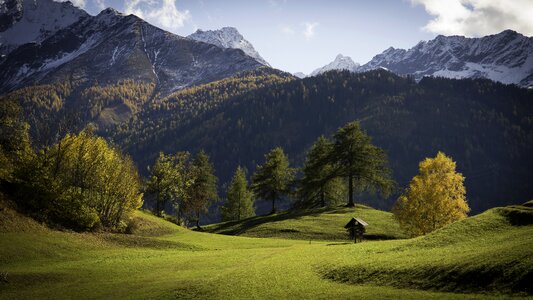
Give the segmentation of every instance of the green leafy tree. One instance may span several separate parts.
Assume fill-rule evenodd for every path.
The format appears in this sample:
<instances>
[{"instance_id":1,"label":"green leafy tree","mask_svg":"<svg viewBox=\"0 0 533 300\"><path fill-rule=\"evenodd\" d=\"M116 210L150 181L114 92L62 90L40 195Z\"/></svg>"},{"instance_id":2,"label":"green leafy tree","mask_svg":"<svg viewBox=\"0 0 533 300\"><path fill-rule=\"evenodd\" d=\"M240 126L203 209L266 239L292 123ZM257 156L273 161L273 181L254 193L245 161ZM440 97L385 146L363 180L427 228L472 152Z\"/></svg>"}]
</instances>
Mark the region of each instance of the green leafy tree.
<instances>
[{"instance_id":1,"label":"green leafy tree","mask_svg":"<svg viewBox=\"0 0 533 300\"><path fill-rule=\"evenodd\" d=\"M187 194L188 200L185 205L185 210L195 215L196 226L200 229L200 214L208 211L209 204L218 200L217 186L218 180L214 173L214 168L209 160L209 156L203 151L200 151L195 157L192 163L190 172L191 182L187 189Z\"/></svg>"},{"instance_id":2,"label":"green leafy tree","mask_svg":"<svg viewBox=\"0 0 533 300\"><path fill-rule=\"evenodd\" d=\"M239 166L236 170L227 190L227 200L221 209L222 217L223 221L235 220L239 220L250 217L255 216L255 211L253 205L253 193L249 189L245 171Z\"/></svg>"},{"instance_id":3,"label":"green leafy tree","mask_svg":"<svg viewBox=\"0 0 533 300\"><path fill-rule=\"evenodd\" d=\"M334 142L330 160L335 169L334 173L338 176L346 177L348 182L348 207L355 207L354 196L354 185L356 185L360 191L372 191L379 189L383 195L388 195L394 186L394 182L391 178L391 173L385 153L382 149L372 144L371 139L361 128L359 122L352 122L347 124L336 132L334 136Z\"/></svg>"},{"instance_id":4,"label":"green leafy tree","mask_svg":"<svg viewBox=\"0 0 533 300\"><path fill-rule=\"evenodd\" d=\"M68 134L61 140L62 162L57 170L56 160L59 149L59 143L40 151L30 160L23 164L17 172L17 181L22 205L38 218L78 230L89 230L99 226L112 229L124 230L133 211L142 205L142 193L140 193L140 181L138 173L133 161L118 150L108 145L104 138L95 136L89 131L84 131L77 135Z\"/></svg>"},{"instance_id":5,"label":"green leafy tree","mask_svg":"<svg viewBox=\"0 0 533 300\"><path fill-rule=\"evenodd\" d=\"M252 189L257 199L264 199L272 202L272 208L271 213L276 213L276 200L285 195L288 195L290 191L290 186L294 179L295 170L290 167L288 158L281 147L275 148L265 155L265 163L257 167L256 171L252 177Z\"/></svg>"},{"instance_id":6,"label":"green leafy tree","mask_svg":"<svg viewBox=\"0 0 533 300\"><path fill-rule=\"evenodd\" d=\"M394 216L399 221L400 225L405 231L413 236L424 235L454 222L465 218L470 209L466 201L466 190L464 186L464 178L461 174L456 172L456 164L452 159L440 151L435 158L427 158L419 164L419 174L412 179L409 186L403 194L398 199L393 209Z\"/></svg>"},{"instance_id":7,"label":"green leafy tree","mask_svg":"<svg viewBox=\"0 0 533 300\"><path fill-rule=\"evenodd\" d=\"M147 186L147 192L151 193L155 195L155 208L154 208L156 215L161 216L162 211L164 210L167 203L177 197L180 191L180 175L179 171L176 167L176 157L172 155L167 155L161 152L150 170L150 177Z\"/></svg>"},{"instance_id":8,"label":"green leafy tree","mask_svg":"<svg viewBox=\"0 0 533 300\"><path fill-rule=\"evenodd\" d=\"M300 182L299 194L301 199L302 205L307 206L333 206L338 204L346 198L346 186L344 178L335 177L334 168L329 159L330 159L333 148L333 145L326 137L320 136L308 152L303 169L303 177Z\"/></svg>"},{"instance_id":9,"label":"green leafy tree","mask_svg":"<svg viewBox=\"0 0 533 300\"><path fill-rule=\"evenodd\" d=\"M30 159L31 152L29 132L29 125L24 121L20 105L16 102L9 99L3 99L0 103L0 181L9 181L13 180L13 173L15 172L16 166L22 164L23 160Z\"/></svg>"}]
</instances>

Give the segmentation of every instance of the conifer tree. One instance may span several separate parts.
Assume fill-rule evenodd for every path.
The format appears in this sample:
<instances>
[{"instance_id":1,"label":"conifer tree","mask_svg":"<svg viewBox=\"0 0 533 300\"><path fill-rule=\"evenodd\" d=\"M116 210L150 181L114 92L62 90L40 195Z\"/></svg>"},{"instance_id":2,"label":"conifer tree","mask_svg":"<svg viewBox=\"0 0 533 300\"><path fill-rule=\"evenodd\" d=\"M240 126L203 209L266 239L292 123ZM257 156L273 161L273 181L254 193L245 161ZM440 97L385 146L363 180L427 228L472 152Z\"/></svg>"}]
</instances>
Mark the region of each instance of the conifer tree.
<instances>
[{"instance_id":1,"label":"conifer tree","mask_svg":"<svg viewBox=\"0 0 533 300\"><path fill-rule=\"evenodd\" d=\"M208 211L209 204L218 200L217 188L218 180L214 173L214 168L209 160L209 156L202 150L195 157L192 163L190 172L191 182L187 189L189 201L187 201L185 210L195 215L196 226L200 229L200 213Z\"/></svg>"},{"instance_id":2,"label":"conifer tree","mask_svg":"<svg viewBox=\"0 0 533 300\"><path fill-rule=\"evenodd\" d=\"M320 136L308 152L303 170L303 177L300 182L300 186L299 195L303 206L314 206L318 205L322 207L336 205L345 198L346 192L345 182L343 178L335 177L334 168L330 161L331 153L333 149L333 145L325 136Z\"/></svg>"},{"instance_id":3,"label":"conifer tree","mask_svg":"<svg viewBox=\"0 0 533 300\"><path fill-rule=\"evenodd\" d=\"M227 201L221 209L222 217L223 221L235 220L239 220L254 216L255 212L253 205L253 193L249 189L245 171L239 166L236 170L227 190Z\"/></svg>"},{"instance_id":4,"label":"conifer tree","mask_svg":"<svg viewBox=\"0 0 533 300\"><path fill-rule=\"evenodd\" d=\"M264 199L272 202L272 207L271 214L276 212L276 200L290 192L290 186L294 179L295 170L290 167L288 158L281 147L275 148L265 155L265 164L258 166L256 171L252 177L252 189L257 200L258 199Z\"/></svg>"},{"instance_id":5,"label":"conifer tree","mask_svg":"<svg viewBox=\"0 0 533 300\"><path fill-rule=\"evenodd\" d=\"M348 207L355 207L354 196L354 184L361 191L372 191L376 189L380 190L382 194L387 195L392 189L394 182L391 178L391 173L386 155L382 149L372 144L371 139L361 128L359 122L352 122L347 124L336 132L334 136L334 143L332 153L330 160L334 166L336 175L346 177L348 182Z\"/></svg>"}]
</instances>

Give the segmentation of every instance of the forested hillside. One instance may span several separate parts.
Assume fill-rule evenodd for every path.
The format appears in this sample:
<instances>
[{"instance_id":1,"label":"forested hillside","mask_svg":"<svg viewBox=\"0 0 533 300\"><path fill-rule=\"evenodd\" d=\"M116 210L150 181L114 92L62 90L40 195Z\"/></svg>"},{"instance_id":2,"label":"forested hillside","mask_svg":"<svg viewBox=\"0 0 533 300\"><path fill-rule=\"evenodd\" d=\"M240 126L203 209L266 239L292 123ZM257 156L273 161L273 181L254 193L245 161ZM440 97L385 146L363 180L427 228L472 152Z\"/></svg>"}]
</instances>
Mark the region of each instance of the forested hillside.
<instances>
[{"instance_id":1,"label":"forested hillside","mask_svg":"<svg viewBox=\"0 0 533 300\"><path fill-rule=\"evenodd\" d=\"M38 144L51 144L68 132L77 132L92 122L98 127L97 132L119 146L132 156L142 174L147 175L147 166L153 163L159 152L172 153L179 151L197 152L203 148L213 161L221 187L228 182L236 167L241 164L251 174L262 161L264 153L277 146L284 148L294 166L302 167L305 152L320 135L329 136L340 127L350 121L359 120L376 145L386 150L396 180L402 189L416 173L418 162L442 150L458 162L457 170L466 176L467 199L474 213L493 206L526 201L533 192L529 172L533 164L533 91L483 80L455 80L439 78L425 78L419 82L381 70L358 74L346 72L329 72L319 76L299 80L289 74L268 68L261 68L214 82L181 90L164 97L159 97L152 84L130 80L111 85L77 86L75 82L28 87L4 96L19 101L30 124L33 140ZM360 194L358 200L380 208L389 209L401 190L385 200Z\"/></svg>"},{"instance_id":2,"label":"forested hillside","mask_svg":"<svg viewBox=\"0 0 533 300\"><path fill-rule=\"evenodd\" d=\"M204 148L212 158L222 183L227 182L237 165L243 165L251 172L261 160L264 153L276 146L283 146L293 163L301 165L305 151L320 134L330 135L339 127L352 120L360 120L376 144L387 151L395 179L403 188L416 172L419 160L434 155L441 150L452 156L458 163L458 171L465 175L468 201L475 213L489 207L527 200L533 191L528 174L533 164L533 159L530 154L533 150L533 92L484 80L455 80L436 78L426 78L419 82L381 70L360 74L333 72L302 80L273 80L269 77L253 80L241 78L239 83L230 79L198 88L181 91L163 100L151 103L137 118L121 127L112 134L113 140L124 147L141 166L141 170L154 159L158 151L174 152L180 150L197 151ZM360 200L382 208L389 208L397 194L384 201L365 197Z\"/></svg>"}]
</instances>

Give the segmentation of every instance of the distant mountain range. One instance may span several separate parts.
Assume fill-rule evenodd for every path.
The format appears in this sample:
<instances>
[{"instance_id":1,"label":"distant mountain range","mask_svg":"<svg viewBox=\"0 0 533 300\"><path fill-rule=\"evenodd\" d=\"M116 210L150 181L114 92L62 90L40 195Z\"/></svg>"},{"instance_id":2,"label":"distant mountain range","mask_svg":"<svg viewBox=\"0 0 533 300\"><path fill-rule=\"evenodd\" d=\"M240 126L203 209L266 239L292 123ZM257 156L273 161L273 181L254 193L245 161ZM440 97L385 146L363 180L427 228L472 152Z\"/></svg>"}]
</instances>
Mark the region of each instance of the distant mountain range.
<instances>
[{"instance_id":1,"label":"distant mountain range","mask_svg":"<svg viewBox=\"0 0 533 300\"><path fill-rule=\"evenodd\" d=\"M155 27L132 15L126 16L112 9L106 9L96 16L92 16L68 2L56 2L52 0L5 0L0 3L0 66L3 71L0 75L0 94L30 85L58 82L68 77L78 78L87 82L115 82L127 79L141 80L157 84L157 91L164 96L182 88L228 77L240 72L270 65L234 27L225 27L218 30L198 31L186 37L181 37ZM460 36L439 36L429 41L423 41L408 50L389 48L364 65L356 64L350 57L339 54L331 63L315 70L311 74L295 73L295 77L315 76L331 70L347 70L353 72L362 72L380 68L387 69L400 75L412 75L418 80L425 76L437 76L451 78L487 78L499 82L527 87L533 87L533 39L507 29L499 34L476 38L467 38Z\"/></svg>"},{"instance_id":2,"label":"distant mountain range","mask_svg":"<svg viewBox=\"0 0 533 300\"><path fill-rule=\"evenodd\" d=\"M90 16L81 10L72 6L69 2L57 3L51 0L8 0L10 9L2 9L12 16L12 24L0 33L4 55L0 62L0 94L30 85L55 83L74 79L82 84L102 83L107 84L129 79L155 83L158 94L165 95L182 88L228 77L242 71L251 70L264 66L255 58L238 49L221 47L176 35L155 27L133 15L124 15L110 8L104 10L96 16ZM33 32L30 36L19 38L20 32ZM22 7L22 16L18 15L18 7ZM53 30L43 30L43 28L53 28Z\"/></svg>"},{"instance_id":3,"label":"distant mountain range","mask_svg":"<svg viewBox=\"0 0 533 300\"><path fill-rule=\"evenodd\" d=\"M362 72L380 68L387 69L399 75L413 75L418 81L425 76L434 76L450 78L485 78L507 84L514 84L525 87L533 87L533 37L528 37L511 30L506 30L500 33L479 38L468 38L460 36L438 36L434 39L429 41L422 41L409 50L390 48L377 55L370 61L362 66L352 61L350 57L338 55L333 62L312 72L309 76L315 76L331 70L348 70L354 72ZM304 77L301 73L299 77Z\"/></svg>"}]
</instances>

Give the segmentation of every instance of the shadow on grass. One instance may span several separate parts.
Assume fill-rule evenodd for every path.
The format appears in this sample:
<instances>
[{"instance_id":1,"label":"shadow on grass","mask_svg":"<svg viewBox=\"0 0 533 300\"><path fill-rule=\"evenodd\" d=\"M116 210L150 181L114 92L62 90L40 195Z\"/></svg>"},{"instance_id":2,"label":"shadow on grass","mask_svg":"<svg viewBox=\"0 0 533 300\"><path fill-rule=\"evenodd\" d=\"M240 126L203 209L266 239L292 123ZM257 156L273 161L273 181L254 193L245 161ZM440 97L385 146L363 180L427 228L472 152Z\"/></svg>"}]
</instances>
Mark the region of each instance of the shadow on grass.
<instances>
[{"instance_id":1,"label":"shadow on grass","mask_svg":"<svg viewBox=\"0 0 533 300\"><path fill-rule=\"evenodd\" d=\"M355 211L355 208L337 207L339 208L322 208L302 210L296 210L263 216L258 216L239 221L231 221L219 224L211 227L205 228L206 232L230 235L239 235L244 233L249 230L266 223L276 222L290 219L295 220L308 216L318 216L324 213L346 213L348 209ZM368 208L361 205L356 208ZM293 232L291 228L287 232Z\"/></svg>"}]
</instances>

